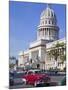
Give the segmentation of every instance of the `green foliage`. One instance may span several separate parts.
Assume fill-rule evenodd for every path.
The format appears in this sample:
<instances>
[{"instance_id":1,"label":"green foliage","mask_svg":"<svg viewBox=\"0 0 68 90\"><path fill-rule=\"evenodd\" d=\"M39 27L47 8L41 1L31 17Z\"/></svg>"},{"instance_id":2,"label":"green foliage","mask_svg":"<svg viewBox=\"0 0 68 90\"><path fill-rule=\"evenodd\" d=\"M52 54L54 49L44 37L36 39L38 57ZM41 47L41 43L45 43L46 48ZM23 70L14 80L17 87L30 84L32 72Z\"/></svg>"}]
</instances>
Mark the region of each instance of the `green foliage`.
<instances>
[{"instance_id":1,"label":"green foliage","mask_svg":"<svg viewBox=\"0 0 68 90\"><path fill-rule=\"evenodd\" d=\"M13 64L9 64L9 68L14 68L15 64L11 63Z\"/></svg>"},{"instance_id":2,"label":"green foliage","mask_svg":"<svg viewBox=\"0 0 68 90\"><path fill-rule=\"evenodd\" d=\"M63 42L59 43L58 41L57 43L52 46L54 47L51 47L51 49L48 54L49 54L50 58L52 56L54 56L55 60L57 61L58 56L60 56L59 49L60 46L63 50L64 53L64 47L65 43ZM62 60L65 60L66 56L63 55L61 56Z\"/></svg>"},{"instance_id":3,"label":"green foliage","mask_svg":"<svg viewBox=\"0 0 68 90\"><path fill-rule=\"evenodd\" d=\"M64 42L59 43L58 41L56 45L54 46L56 47L63 47L64 46Z\"/></svg>"},{"instance_id":4,"label":"green foliage","mask_svg":"<svg viewBox=\"0 0 68 90\"><path fill-rule=\"evenodd\" d=\"M13 57L9 57L9 59L14 60L16 60L16 57L12 56Z\"/></svg>"},{"instance_id":5,"label":"green foliage","mask_svg":"<svg viewBox=\"0 0 68 90\"><path fill-rule=\"evenodd\" d=\"M62 65L66 59L66 54L64 55L60 55L60 59L62 60Z\"/></svg>"}]
</instances>

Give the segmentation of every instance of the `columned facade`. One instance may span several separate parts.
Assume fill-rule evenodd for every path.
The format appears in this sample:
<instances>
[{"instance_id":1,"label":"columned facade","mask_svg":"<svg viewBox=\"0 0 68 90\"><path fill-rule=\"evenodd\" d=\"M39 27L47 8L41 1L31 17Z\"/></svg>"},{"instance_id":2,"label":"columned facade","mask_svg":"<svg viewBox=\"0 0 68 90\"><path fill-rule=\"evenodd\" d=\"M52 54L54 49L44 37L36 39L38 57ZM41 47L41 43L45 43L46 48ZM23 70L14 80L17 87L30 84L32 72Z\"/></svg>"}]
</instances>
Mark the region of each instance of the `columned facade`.
<instances>
[{"instance_id":1,"label":"columned facade","mask_svg":"<svg viewBox=\"0 0 68 90\"><path fill-rule=\"evenodd\" d=\"M65 42L61 42L64 43L63 47L61 44L61 43L60 41L59 45L61 45L61 46L55 47L54 45L52 46L48 49L47 48L47 52L45 53L47 53L47 57L48 61L46 61L47 70L48 69L53 68L54 70L57 66L57 68L62 70L65 66L66 64L66 43ZM57 46L57 43L56 44Z\"/></svg>"}]
</instances>

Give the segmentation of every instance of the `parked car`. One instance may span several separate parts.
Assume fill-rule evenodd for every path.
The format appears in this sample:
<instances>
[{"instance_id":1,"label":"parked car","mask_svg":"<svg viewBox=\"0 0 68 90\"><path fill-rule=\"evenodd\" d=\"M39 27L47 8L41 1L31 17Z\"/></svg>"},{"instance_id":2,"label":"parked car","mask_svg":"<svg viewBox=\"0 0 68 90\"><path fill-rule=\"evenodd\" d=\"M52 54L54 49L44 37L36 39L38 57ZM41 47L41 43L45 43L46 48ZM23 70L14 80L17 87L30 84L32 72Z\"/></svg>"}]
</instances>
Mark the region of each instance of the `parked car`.
<instances>
[{"instance_id":1,"label":"parked car","mask_svg":"<svg viewBox=\"0 0 68 90\"><path fill-rule=\"evenodd\" d=\"M65 76L61 82L61 85L66 85L66 78Z\"/></svg>"},{"instance_id":2,"label":"parked car","mask_svg":"<svg viewBox=\"0 0 68 90\"><path fill-rule=\"evenodd\" d=\"M39 70L29 70L27 74L22 78L25 78L26 80L26 84L30 84L36 86L39 84L50 83L50 77L46 74L41 73L41 71Z\"/></svg>"},{"instance_id":3,"label":"parked car","mask_svg":"<svg viewBox=\"0 0 68 90\"><path fill-rule=\"evenodd\" d=\"M22 78L24 79L20 78L14 78L14 85L20 85L18 84L22 85L20 84L26 84L26 79Z\"/></svg>"},{"instance_id":4,"label":"parked car","mask_svg":"<svg viewBox=\"0 0 68 90\"><path fill-rule=\"evenodd\" d=\"M13 79L14 75L13 71L12 74L10 71L9 76L9 86L13 86L14 84L14 80Z\"/></svg>"},{"instance_id":5,"label":"parked car","mask_svg":"<svg viewBox=\"0 0 68 90\"><path fill-rule=\"evenodd\" d=\"M12 72L14 73L9 73L9 85L11 86L19 84L26 84L26 80L21 78L23 77L21 76L23 76L26 74L22 72L23 73Z\"/></svg>"}]
</instances>

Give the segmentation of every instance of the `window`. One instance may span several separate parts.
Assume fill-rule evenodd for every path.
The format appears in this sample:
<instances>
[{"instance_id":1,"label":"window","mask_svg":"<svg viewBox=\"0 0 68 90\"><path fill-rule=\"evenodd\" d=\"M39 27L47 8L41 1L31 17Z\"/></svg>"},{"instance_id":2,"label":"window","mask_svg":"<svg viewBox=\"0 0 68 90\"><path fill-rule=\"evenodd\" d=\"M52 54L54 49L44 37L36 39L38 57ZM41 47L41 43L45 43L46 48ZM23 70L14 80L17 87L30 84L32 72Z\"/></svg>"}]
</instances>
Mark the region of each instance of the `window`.
<instances>
[{"instance_id":1,"label":"window","mask_svg":"<svg viewBox=\"0 0 68 90\"><path fill-rule=\"evenodd\" d=\"M45 24L47 24L47 21L45 21Z\"/></svg>"},{"instance_id":2,"label":"window","mask_svg":"<svg viewBox=\"0 0 68 90\"><path fill-rule=\"evenodd\" d=\"M37 64L37 69L41 68L40 67L40 64Z\"/></svg>"},{"instance_id":3,"label":"window","mask_svg":"<svg viewBox=\"0 0 68 90\"><path fill-rule=\"evenodd\" d=\"M50 25L50 20L49 23Z\"/></svg>"},{"instance_id":4,"label":"window","mask_svg":"<svg viewBox=\"0 0 68 90\"><path fill-rule=\"evenodd\" d=\"M44 21L41 23L44 24Z\"/></svg>"},{"instance_id":5,"label":"window","mask_svg":"<svg viewBox=\"0 0 68 90\"><path fill-rule=\"evenodd\" d=\"M48 12L48 16L50 16L50 12Z\"/></svg>"},{"instance_id":6,"label":"window","mask_svg":"<svg viewBox=\"0 0 68 90\"><path fill-rule=\"evenodd\" d=\"M53 12L52 15L53 17Z\"/></svg>"}]
</instances>

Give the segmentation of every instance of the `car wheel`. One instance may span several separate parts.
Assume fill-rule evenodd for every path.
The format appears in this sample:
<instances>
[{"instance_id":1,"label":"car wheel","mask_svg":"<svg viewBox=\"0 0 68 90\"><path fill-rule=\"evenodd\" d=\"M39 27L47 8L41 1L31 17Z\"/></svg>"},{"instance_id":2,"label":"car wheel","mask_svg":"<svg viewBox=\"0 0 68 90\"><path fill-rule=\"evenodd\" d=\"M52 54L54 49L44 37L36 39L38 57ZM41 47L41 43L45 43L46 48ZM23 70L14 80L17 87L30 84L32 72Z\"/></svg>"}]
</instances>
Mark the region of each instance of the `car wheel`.
<instances>
[{"instance_id":1,"label":"car wheel","mask_svg":"<svg viewBox=\"0 0 68 90\"><path fill-rule=\"evenodd\" d=\"M26 79L22 79L24 84L26 85Z\"/></svg>"},{"instance_id":2,"label":"car wheel","mask_svg":"<svg viewBox=\"0 0 68 90\"><path fill-rule=\"evenodd\" d=\"M36 87L37 86L37 82L35 80L34 86Z\"/></svg>"}]
</instances>

